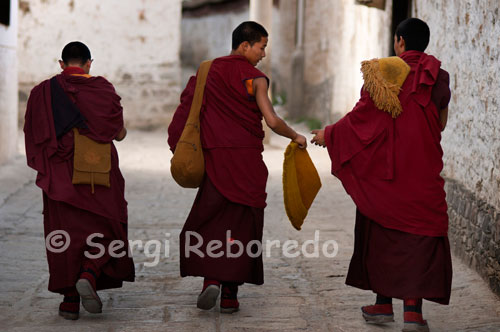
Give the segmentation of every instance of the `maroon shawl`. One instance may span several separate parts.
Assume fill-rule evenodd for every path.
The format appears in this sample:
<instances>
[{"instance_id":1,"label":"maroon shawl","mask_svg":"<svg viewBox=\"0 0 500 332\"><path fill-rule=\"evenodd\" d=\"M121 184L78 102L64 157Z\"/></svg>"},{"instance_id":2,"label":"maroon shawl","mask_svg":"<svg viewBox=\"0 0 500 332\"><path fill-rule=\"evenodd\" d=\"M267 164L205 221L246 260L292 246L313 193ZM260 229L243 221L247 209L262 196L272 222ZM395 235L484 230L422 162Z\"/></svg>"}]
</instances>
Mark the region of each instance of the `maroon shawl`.
<instances>
[{"instance_id":1,"label":"maroon shawl","mask_svg":"<svg viewBox=\"0 0 500 332\"><path fill-rule=\"evenodd\" d=\"M441 144L441 126L436 105L431 101L432 91L440 72L440 62L432 56L416 51L407 51L400 56L412 68L398 96L404 111L395 120L387 113L376 108L367 91L362 90L360 99L352 111L335 124L327 127L325 131L325 138L329 154L332 161L332 173L339 178L361 212L384 227L418 235L433 236L446 236L448 225L447 205L445 200L444 181L440 175L443 165Z\"/></svg>"},{"instance_id":2,"label":"maroon shawl","mask_svg":"<svg viewBox=\"0 0 500 332\"><path fill-rule=\"evenodd\" d=\"M264 132L262 128L262 115L253 96L247 92L245 81L266 76L247 61L243 56L232 55L214 59L208 75L200 117L201 125L201 138L205 156L206 172L213 184L222 195L233 202L255 207L265 207L266 194L265 189L268 172L262 158ZM186 122L194 93L196 78L192 76L181 96L181 101L168 128L168 142L173 152Z\"/></svg>"},{"instance_id":3,"label":"maroon shawl","mask_svg":"<svg viewBox=\"0 0 500 332\"><path fill-rule=\"evenodd\" d=\"M95 186L95 194L91 194L90 185L72 185L74 138L71 130L57 140L53 120L50 80L42 82L32 90L29 98L26 112L24 129L27 160L28 165L38 172L36 183L52 200L61 201L74 206L111 219L127 223L127 203L124 198L124 180L118 167L118 154L112 141L123 128L123 115L119 97L116 93L113 86L104 77L83 77L83 70L73 67L69 67L56 77L59 84L78 108L86 121L87 129L80 129L80 133L102 143L111 143L112 161L112 168L110 174L111 189L101 186Z\"/></svg>"}]
</instances>

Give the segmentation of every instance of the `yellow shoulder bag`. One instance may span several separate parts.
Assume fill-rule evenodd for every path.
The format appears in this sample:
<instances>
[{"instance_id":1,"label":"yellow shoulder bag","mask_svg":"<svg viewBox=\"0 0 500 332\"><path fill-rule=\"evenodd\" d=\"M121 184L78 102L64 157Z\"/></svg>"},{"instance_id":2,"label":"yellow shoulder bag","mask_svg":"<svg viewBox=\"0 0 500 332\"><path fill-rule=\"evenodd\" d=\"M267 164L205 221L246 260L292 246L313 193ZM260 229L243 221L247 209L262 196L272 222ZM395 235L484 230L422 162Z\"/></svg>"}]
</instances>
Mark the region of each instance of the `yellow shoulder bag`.
<instances>
[{"instance_id":1,"label":"yellow shoulder bag","mask_svg":"<svg viewBox=\"0 0 500 332\"><path fill-rule=\"evenodd\" d=\"M203 96L207 77L212 61L205 61L201 64L198 72L195 90L188 118L182 133L175 149L171 162L171 173L174 179L181 187L188 188L196 188L200 186L204 177L205 169L204 159L200 135L200 120L199 116L203 100Z\"/></svg>"},{"instance_id":2,"label":"yellow shoulder bag","mask_svg":"<svg viewBox=\"0 0 500 332\"><path fill-rule=\"evenodd\" d=\"M77 128L73 128L74 136L74 165L72 183L75 184L90 184L92 189L92 195L94 192L94 185L100 185L110 188L111 154L111 143L99 143L83 135L80 135Z\"/></svg>"}]
</instances>

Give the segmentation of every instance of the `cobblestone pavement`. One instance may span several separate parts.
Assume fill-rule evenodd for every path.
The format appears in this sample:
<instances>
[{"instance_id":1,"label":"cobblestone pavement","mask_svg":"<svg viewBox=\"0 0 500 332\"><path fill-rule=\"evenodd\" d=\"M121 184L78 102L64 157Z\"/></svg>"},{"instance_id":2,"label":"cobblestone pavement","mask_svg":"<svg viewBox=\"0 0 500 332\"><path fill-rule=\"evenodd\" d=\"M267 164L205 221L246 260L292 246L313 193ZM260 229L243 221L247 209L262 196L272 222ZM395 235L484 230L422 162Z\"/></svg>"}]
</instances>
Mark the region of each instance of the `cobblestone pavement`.
<instances>
[{"instance_id":1,"label":"cobblestone pavement","mask_svg":"<svg viewBox=\"0 0 500 332\"><path fill-rule=\"evenodd\" d=\"M129 239L134 240L158 240L161 244L161 258L156 266L148 266L154 264L154 257L143 249L134 251L137 279L135 283L126 283L123 288L99 292L104 303L103 313L98 315L88 314L82 309L79 321L67 321L56 315L61 296L47 292L48 276L43 234L41 191L34 185L34 173L25 166L25 159L22 155L0 169L0 331L7 331L205 331L400 331L402 326L402 302L395 299L395 322L384 326L368 325L361 319L360 306L374 302L374 294L345 286L345 277L353 246L354 206L339 183L329 172L329 161L325 150L310 146L309 151L318 168L324 185L310 211L302 232L295 231L287 220L282 203L281 172L283 152L288 141L274 137L266 148L265 159L270 171L268 186L268 205L266 209L264 241L295 239L301 244L314 238L315 231L319 231L320 258L307 258L302 255L295 258L284 258L281 248L273 247L270 257L265 258L265 284L261 286L245 285L240 288L241 311L231 315L220 314L218 310L200 311L194 306L201 286L201 278L179 278L177 238L191 205L196 192L178 187L171 178L169 172L170 153L167 149L165 133L159 132L151 133L131 132L126 140L117 144L127 188L126 196L129 203ZM481 277L454 258L454 275L451 305L445 306L424 302L424 313L432 331L500 331L500 300L490 292ZM327 258L320 252L324 241L334 239L338 244L338 255L334 258Z\"/></svg>"}]
</instances>

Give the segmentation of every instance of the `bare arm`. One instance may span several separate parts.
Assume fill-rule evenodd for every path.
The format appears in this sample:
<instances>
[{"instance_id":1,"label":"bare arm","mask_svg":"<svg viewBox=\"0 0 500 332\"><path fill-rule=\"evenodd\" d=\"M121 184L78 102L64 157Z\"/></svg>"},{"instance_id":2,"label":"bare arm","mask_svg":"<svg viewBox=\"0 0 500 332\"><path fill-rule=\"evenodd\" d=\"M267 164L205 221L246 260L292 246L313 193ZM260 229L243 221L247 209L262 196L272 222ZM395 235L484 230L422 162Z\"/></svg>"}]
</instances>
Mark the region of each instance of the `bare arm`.
<instances>
[{"instance_id":1,"label":"bare arm","mask_svg":"<svg viewBox=\"0 0 500 332\"><path fill-rule=\"evenodd\" d=\"M266 78L260 77L262 78L255 78L253 82L257 105L262 113L265 121L269 128L270 128L276 133L282 136L289 138L296 143L302 148L307 147L307 143L306 138L302 135L298 134L297 132L287 125L285 121L278 116L275 112L267 93L268 88L268 84Z\"/></svg>"},{"instance_id":2,"label":"bare arm","mask_svg":"<svg viewBox=\"0 0 500 332\"><path fill-rule=\"evenodd\" d=\"M116 141L120 141L124 139L126 137L127 133L127 131L125 127L124 126L115 138Z\"/></svg>"},{"instance_id":3,"label":"bare arm","mask_svg":"<svg viewBox=\"0 0 500 332\"><path fill-rule=\"evenodd\" d=\"M442 127L441 131L444 131L445 128L447 123L448 115L448 107L445 107L447 108L441 110L439 113L440 120Z\"/></svg>"}]
</instances>

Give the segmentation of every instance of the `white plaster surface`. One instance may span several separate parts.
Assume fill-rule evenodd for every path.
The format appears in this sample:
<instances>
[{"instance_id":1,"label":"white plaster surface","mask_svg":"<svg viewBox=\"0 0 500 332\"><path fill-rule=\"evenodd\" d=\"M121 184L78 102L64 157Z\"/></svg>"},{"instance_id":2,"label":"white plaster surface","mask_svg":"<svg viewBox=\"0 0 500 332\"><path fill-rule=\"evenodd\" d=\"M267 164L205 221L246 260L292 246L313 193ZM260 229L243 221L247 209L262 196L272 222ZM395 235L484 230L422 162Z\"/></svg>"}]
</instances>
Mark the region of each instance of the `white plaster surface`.
<instances>
[{"instance_id":1,"label":"white plaster surface","mask_svg":"<svg viewBox=\"0 0 500 332\"><path fill-rule=\"evenodd\" d=\"M449 119L442 141L445 158L444 174L461 182L479 197L500 210L500 114L499 110L500 80L500 20L498 0L474 1L470 0L458 1L438 1L422 0L413 8L415 16L424 20L430 25L431 39L427 52L434 55L442 61L442 67L450 73L450 85L452 92L452 98L449 105Z\"/></svg>"},{"instance_id":2,"label":"white plaster surface","mask_svg":"<svg viewBox=\"0 0 500 332\"><path fill-rule=\"evenodd\" d=\"M0 164L8 160L14 156L16 152L17 130L17 111L18 105L17 82L17 60L16 56L17 38L17 0L11 1L10 18L10 23L8 27L0 23Z\"/></svg>"},{"instance_id":3,"label":"white plaster surface","mask_svg":"<svg viewBox=\"0 0 500 332\"><path fill-rule=\"evenodd\" d=\"M122 103L125 110L125 119L128 125L147 128L162 125L166 122L177 103L180 78L179 58L180 40L180 21L181 11L180 0L159 1L130 0L126 1L112 0L103 1L95 0L78 1L74 0L23 0L19 16L19 80L21 84L21 89L25 94L34 85L60 71L58 63L62 49L69 41L80 40L89 46L94 60L90 74L104 76L112 82L123 99Z\"/></svg>"},{"instance_id":4,"label":"white plaster surface","mask_svg":"<svg viewBox=\"0 0 500 332\"><path fill-rule=\"evenodd\" d=\"M249 20L249 15L248 8L239 11L235 11L227 13L215 13L211 15L196 17L183 17L181 23L182 42L181 49L181 60L184 66L188 66L197 67L203 60L212 59L222 56L228 55L231 51L231 40L232 32L241 22Z\"/></svg>"},{"instance_id":5,"label":"white plaster surface","mask_svg":"<svg viewBox=\"0 0 500 332\"><path fill-rule=\"evenodd\" d=\"M351 110L359 98L359 94L362 84L362 77L360 71L360 61L377 57L384 57L389 55L390 22L391 2L387 2L386 10L381 10L360 5L356 5L354 1L348 0L331 1L327 0L305 1L304 44L304 83L309 89L304 98L313 102L306 102L305 107L312 107L316 109L304 109L304 115L312 115L324 121L332 121ZM273 41L273 67L281 81L279 87L290 94L290 84L301 84L301 82L291 82L292 62L293 54L296 50L296 16L297 0L280 2L278 13L279 17L273 28L279 38ZM318 97L322 100L318 103L313 101Z\"/></svg>"}]
</instances>

